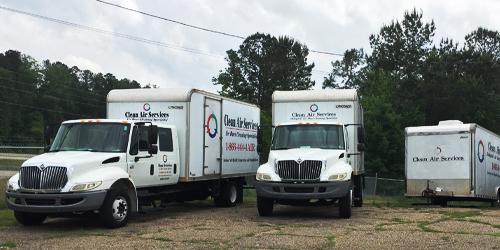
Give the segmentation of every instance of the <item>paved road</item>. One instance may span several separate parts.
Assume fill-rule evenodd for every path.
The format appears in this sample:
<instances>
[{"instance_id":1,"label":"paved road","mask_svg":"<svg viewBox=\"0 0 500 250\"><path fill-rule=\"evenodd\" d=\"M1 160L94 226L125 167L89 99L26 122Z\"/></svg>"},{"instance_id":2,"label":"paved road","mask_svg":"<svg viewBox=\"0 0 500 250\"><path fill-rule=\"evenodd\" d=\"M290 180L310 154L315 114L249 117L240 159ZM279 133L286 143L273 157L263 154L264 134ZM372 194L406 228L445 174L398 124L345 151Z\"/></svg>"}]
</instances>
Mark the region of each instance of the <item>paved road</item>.
<instances>
[{"instance_id":1,"label":"paved road","mask_svg":"<svg viewBox=\"0 0 500 250\"><path fill-rule=\"evenodd\" d=\"M20 249L216 249L397 249L500 249L500 208L447 208L429 207L407 208L364 207L354 209L352 218L348 220L339 218L336 207L296 207L278 206L275 216L267 218L257 216L255 204L246 204L233 208L214 208L210 202L174 204L166 208L135 216L124 229L109 230L100 228L98 218L50 219L40 227L23 227L12 222L11 226L0 227L0 242L10 242Z\"/></svg>"}]
</instances>

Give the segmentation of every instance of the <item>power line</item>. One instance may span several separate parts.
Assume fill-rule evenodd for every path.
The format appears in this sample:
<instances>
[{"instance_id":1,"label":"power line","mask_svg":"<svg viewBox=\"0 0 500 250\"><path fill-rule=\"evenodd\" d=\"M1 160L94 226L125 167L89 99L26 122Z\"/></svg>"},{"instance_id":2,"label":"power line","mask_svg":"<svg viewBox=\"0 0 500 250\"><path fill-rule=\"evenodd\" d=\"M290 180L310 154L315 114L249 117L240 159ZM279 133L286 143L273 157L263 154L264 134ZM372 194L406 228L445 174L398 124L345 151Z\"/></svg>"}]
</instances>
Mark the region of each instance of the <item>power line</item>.
<instances>
[{"instance_id":1,"label":"power line","mask_svg":"<svg viewBox=\"0 0 500 250\"><path fill-rule=\"evenodd\" d=\"M98 2L115 7L129 11L137 13L151 17L174 23L188 27L208 32L230 37L241 39L245 39L246 38L240 35L232 34L203 27L185 23L183 22L164 17L134 9L130 8L117 4L101 0L95 0ZM339 53L323 51L309 49L310 52L315 53L328 55L339 56L343 57L343 54Z\"/></svg>"},{"instance_id":2,"label":"power line","mask_svg":"<svg viewBox=\"0 0 500 250\"><path fill-rule=\"evenodd\" d=\"M74 113L70 112L62 111L51 109L37 107L29 105L20 104L16 103L7 102L0 100L0 103L4 103L4 104L16 106L28 108L44 111L46 111L56 113L61 113L75 115L85 117L90 117L90 116L83 114Z\"/></svg>"},{"instance_id":3,"label":"power line","mask_svg":"<svg viewBox=\"0 0 500 250\"><path fill-rule=\"evenodd\" d=\"M162 47L191 53L219 58L223 58L222 55L213 54L204 52L201 50L166 43L144 38L116 32L112 31L105 30L93 27L79 24L63 20L40 15L28 12L6 7L0 5L0 9L32 17L65 25L84 30L91 31L103 34L110 35L127 39L149 44L156 45Z\"/></svg>"}]
</instances>

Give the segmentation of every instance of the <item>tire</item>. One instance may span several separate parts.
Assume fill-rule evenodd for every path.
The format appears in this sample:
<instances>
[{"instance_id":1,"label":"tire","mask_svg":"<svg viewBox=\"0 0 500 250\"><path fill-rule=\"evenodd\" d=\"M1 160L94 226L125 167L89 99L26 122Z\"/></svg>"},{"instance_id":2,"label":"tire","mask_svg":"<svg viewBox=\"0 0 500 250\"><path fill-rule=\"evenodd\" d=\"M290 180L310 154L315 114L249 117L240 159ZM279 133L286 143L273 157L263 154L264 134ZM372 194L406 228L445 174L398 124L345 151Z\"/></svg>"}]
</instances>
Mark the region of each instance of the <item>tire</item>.
<instances>
[{"instance_id":1,"label":"tire","mask_svg":"<svg viewBox=\"0 0 500 250\"><path fill-rule=\"evenodd\" d=\"M45 214L31 213L15 211L14 214L15 217L17 221L21 224L25 226L33 226L42 224L45 220L47 216Z\"/></svg>"},{"instance_id":2,"label":"tire","mask_svg":"<svg viewBox=\"0 0 500 250\"><path fill-rule=\"evenodd\" d=\"M348 190L350 191L343 197L339 199L339 214L341 218L349 219L351 217L352 211L352 194L353 194L352 190Z\"/></svg>"},{"instance_id":3,"label":"tire","mask_svg":"<svg viewBox=\"0 0 500 250\"><path fill-rule=\"evenodd\" d=\"M104 226L108 228L117 228L122 227L126 225L131 212L130 203L131 205L130 196L126 190L118 189L111 189L108 193L104 202L100 210L100 216L102 220Z\"/></svg>"},{"instance_id":4,"label":"tire","mask_svg":"<svg viewBox=\"0 0 500 250\"><path fill-rule=\"evenodd\" d=\"M363 185L362 176L355 176L354 181L354 193L353 206L356 207L362 207L363 205L363 189L364 189Z\"/></svg>"},{"instance_id":5,"label":"tire","mask_svg":"<svg viewBox=\"0 0 500 250\"><path fill-rule=\"evenodd\" d=\"M242 193L238 191L238 186L235 182L231 181L228 182L226 182L221 185L221 188L219 192L219 195L214 197L214 202L217 207L233 207L237 204L239 199L238 196Z\"/></svg>"},{"instance_id":6,"label":"tire","mask_svg":"<svg viewBox=\"0 0 500 250\"><path fill-rule=\"evenodd\" d=\"M265 217L272 216L273 212L274 202L274 200L267 198L257 196L257 205L259 216L263 216Z\"/></svg>"}]
</instances>

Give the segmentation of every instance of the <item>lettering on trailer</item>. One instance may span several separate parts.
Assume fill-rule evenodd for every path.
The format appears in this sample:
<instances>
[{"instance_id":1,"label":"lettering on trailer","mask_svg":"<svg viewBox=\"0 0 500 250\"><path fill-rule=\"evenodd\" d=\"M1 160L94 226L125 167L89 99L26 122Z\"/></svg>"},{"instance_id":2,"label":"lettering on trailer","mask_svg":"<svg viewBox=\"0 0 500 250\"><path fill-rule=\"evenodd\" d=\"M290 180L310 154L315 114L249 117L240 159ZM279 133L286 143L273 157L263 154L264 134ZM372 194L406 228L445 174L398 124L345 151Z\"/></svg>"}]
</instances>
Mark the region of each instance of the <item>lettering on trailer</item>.
<instances>
[{"instance_id":1,"label":"lettering on trailer","mask_svg":"<svg viewBox=\"0 0 500 250\"><path fill-rule=\"evenodd\" d=\"M487 174L492 176L499 177L500 177L500 148L499 146L495 146L492 142L488 142L486 146L487 151L486 149L485 151L485 144L481 139L478 143L477 156L480 163L484 162L486 158L490 158L491 160L491 167L487 169ZM483 164L480 164L480 166L485 166L489 165L488 161Z\"/></svg>"},{"instance_id":2,"label":"lettering on trailer","mask_svg":"<svg viewBox=\"0 0 500 250\"><path fill-rule=\"evenodd\" d=\"M443 152L442 146L437 146L435 150L434 151L436 155L437 156L416 156L412 158L413 163L414 162L441 162L460 161L464 161L466 157L454 155L441 155Z\"/></svg>"},{"instance_id":3,"label":"lettering on trailer","mask_svg":"<svg viewBox=\"0 0 500 250\"><path fill-rule=\"evenodd\" d=\"M246 140L253 139L255 140L257 137L257 132L259 124L253 121L243 117L230 117L227 113L224 117L225 136L229 137L238 138L242 138ZM232 142L226 142L225 149L227 151L248 152L252 152L256 151L256 143ZM242 162L253 161L253 159L248 159ZM243 161L237 160L241 162Z\"/></svg>"},{"instance_id":4,"label":"lettering on trailer","mask_svg":"<svg viewBox=\"0 0 500 250\"><path fill-rule=\"evenodd\" d=\"M309 110L311 112L305 112L301 113L297 112L293 112L292 111L290 120L334 120L338 119L337 114L338 113L330 112L321 112L321 110L317 103L316 105L315 103L310 105ZM347 109L352 108L352 105L348 104L339 104L335 106L335 107L339 109Z\"/></svg>"},{"instance_id":5,"label":"lettering on trailer","mask_svg":"<svg viewBox=\"0 0 500 250\"><path fill-rule=\"evenodd\" d=\"M167 113L160 111L156 112L152 112L151 109L152 109L150 104L148 103L144 103L143 106L143 111L139 112L132 112L128 111L124 114L127 120L151 121L164 121L164 122L168 121L170 115ZM179 106L171 106L168 108L172 107L176 107L177 110Z\"/></svg>"}]
</instances>

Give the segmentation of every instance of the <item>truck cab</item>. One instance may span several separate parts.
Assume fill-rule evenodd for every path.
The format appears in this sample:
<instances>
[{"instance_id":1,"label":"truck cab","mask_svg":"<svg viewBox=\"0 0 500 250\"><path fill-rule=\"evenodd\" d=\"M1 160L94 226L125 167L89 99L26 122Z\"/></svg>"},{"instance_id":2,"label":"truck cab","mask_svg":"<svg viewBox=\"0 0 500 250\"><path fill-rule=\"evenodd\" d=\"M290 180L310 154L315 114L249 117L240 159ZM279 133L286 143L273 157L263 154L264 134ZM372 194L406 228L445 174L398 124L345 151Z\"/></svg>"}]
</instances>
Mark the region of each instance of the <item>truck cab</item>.
<instances>
[{"instance_id":1,"label":"truck cab","mask_svg":"<svg viewBox=\"0 0 500 250\"><path fill-rule=\"evenodd\" d=\"M348 149L346 128L343 124L331 123L285 123L275 127L270 154L267 162L259 167L256 178L256 187L258 198L258 207L260 215L269 215L272 211L274 202L291 205L298 204L329 204L339 199L341 206L340 210L343 217L349 217L352 197L351 175L353 170L348 161Z\"/></svg>"},{"instance_id":2,"label":"truck cab","mask_svg":"<svg viewBox=\"0 0 500 250\"><path fill-rule=\"evenodd\" d=\"M179 152L175 127L141 122L130 122L122 120L90 120L70 120L62 123L48 152L34 157L24 162L21 167L19 173L10 178L6 195L8 207L14 210L16 219L23 224L39 224L49 215L79 212L92 212L99 213L104 221L111 227L119 226L126 222L129 212L137 211L138 205L136 188L143 186L173 184L177 182L178 174L175 169L178 164Z\"/></svg>"},{"instance_id":3,"label":"truck cab","mask_svg":"<svg viewBox=\"0 0 500 250\"><path fill-rule=\"evenodd\" d=\"M340 90L274 91L273 96L272 111L273 133L272 144L267 162L258 168L256 178L257 207L260 216L272 216L274 204L293 205L332 205L338 203L340 216L348 219L351 215L351 206L362 206L362 198L364 167L363 162L364 138L362 118L362 110L356 90Z\"/></svg>"}]
</instances>

